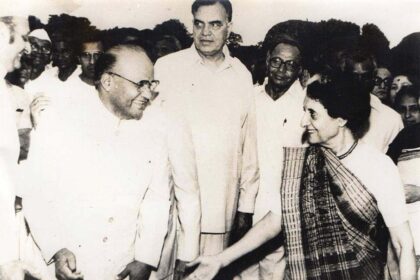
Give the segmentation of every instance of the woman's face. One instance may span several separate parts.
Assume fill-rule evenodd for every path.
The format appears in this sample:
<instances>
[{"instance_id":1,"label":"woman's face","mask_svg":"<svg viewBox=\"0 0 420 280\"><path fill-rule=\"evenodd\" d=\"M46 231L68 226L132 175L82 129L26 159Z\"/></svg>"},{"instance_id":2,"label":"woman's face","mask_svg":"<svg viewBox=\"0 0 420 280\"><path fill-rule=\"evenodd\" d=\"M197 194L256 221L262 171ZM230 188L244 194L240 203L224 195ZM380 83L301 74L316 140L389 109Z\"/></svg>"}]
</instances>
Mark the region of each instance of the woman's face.
<instances>
[{"instance_id":1,"label":"woman's face","mask_svg":"<svg viewBox=\"0 0 420 280\"><path fill-rule=\"evenodd\" d=\"M411 86L412 84L409 80L407 76L403 75L397 75L393 80L390 92L390 96L392 103L394 103L396 95L403 86Z\"/></svg>"},{"instance_id":2,"label":"woman's face","mask_svg":"<svg viewBox=\"0 0 420 280\"><path fill-rule=\"evenodd\" d=\"M304 101L304 114L301 121L301 125L306 129L305 133L310 144L319 144L325 147L331 147L331 144L339 133L340 124L343 120L340 118L333 118L329 116L327 111L325 107L317 100L306 97Z\"/></svg>"}]
</instances>

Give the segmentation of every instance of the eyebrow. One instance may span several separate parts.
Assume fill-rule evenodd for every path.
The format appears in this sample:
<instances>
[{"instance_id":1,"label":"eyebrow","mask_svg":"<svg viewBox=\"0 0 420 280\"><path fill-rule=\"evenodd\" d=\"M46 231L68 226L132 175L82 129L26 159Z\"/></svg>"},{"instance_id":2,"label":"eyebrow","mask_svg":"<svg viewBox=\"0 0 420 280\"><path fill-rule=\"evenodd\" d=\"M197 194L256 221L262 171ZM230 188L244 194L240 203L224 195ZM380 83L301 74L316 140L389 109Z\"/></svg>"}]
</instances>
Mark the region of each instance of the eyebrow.
<instances>
[{"instance_id":1,"label":"eyebrow","mask_svg":"<svg viewBox=\"0 0 420 280\"><path fill-rule=\"evenodd\" d=\"M213 24L222 24L224 23L220 20L214 20L216 21L211 21L208 23Z\"/></svg>"}]
</instances>

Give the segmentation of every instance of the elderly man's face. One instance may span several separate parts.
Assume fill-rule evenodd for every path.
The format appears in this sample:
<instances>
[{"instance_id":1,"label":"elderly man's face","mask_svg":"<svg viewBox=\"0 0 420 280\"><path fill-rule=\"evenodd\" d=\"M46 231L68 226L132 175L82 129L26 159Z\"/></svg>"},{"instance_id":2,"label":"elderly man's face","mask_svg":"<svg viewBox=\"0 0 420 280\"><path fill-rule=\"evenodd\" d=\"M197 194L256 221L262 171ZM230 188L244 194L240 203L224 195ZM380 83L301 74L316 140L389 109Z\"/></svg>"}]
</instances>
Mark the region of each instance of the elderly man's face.
<instances>
[{"instance_id":1,"label":"elderly man's face","mask_svg":"<svg viewBox=\"0 0 420 280\"><path fill-rule=\"evenodd\" d=\"M375 72L376 72L376 74L374 78L374 86L372 92L375 96L376 96L383 102L387 102L387 101L389 97L389 92L391 88L392 80L392 76L390 72L387 68L377 68Z\"/></svg>"},{"instance_id":2,"label":"elderly man's face","mask_svg":"<svg viewBox=\"0 0 420 280\"><path fill-rule=\"evenodd\" d=\"M282 87L287 87L291 85L297 78L299 74L301 69L300 62L300 52L298 48L294 46L288 44L280 43L276 47L271 53L267 55L266 66L267 64L269 82L275 85Z\"/></svg>"},{"instance_id":3,"label":"elderly man's face","mask_svg":"<svg viewBox=\"0 0 420 280\"><path fill-rule=\"evenodd\" d=\"M194 43L197 50L203 56L211 57L221 53L231 28L231 24L228 20L228 16L225 9L219 2L213 5L200 6L194 15L193 28L193 33Z\"/></svg>"},{"instance_id":4,"label":"elderly man's face","mask_svg":"<svg viewBox=\"0 0 420 280\"><path fill-rule=\"evenodd\" d=\"M31 51L29 55L29 56L32 61L34 67L41 66L39 67L43 67L46 65L50 63L51 57L51 44L52 43L47 40L43 40L32 36L28 36L31 47Z\"/></svg>"},{"instance_id":5,"label":"elderly man's face","mask_svg":"<svg viewBox=\"0 0 420 280\"><path fill-rule=\"evenodd\" d=\"M17 69L21 66L20 61L21 57L24 52L30 52L30 47L27 41L27 35L29 32L29 25L27 19L17 18L14 21L15 26L14 28L14 32L10 34L10 36L13 42L9 43L3 50L2 55L7 58L7 61L5 66L7 71L11 72L13 69Z\"/></svg>"},{"instance_id":6,"label":"elderly man's face","mask_svg":"<svg viewBox=\"0 0 420 280\"><path fill-rule=\"evenodd\" d=\"M82 50L79 59L81 66L84 77L85 76L88 78L92 79L94 78L95 70L95 65L98 59L103 52L103 46L101 42L87 42L82 45Z\"/></svg>"},{"instance_id":7,"label":"elderly man's face","mask_svg":"<svg viewBox=\"0 0 420 280\"><path fill-rule=\"evenodd\" d=\"M116 64L108 74L113 80L114 86L110 91L110 99L115 112L124 119L140 119L153 96L153 87L147 84L153 80L153 64L147 56L146 54L135 51L129 51L117 54L117 60Z\"/></svg>"}]
</instances>

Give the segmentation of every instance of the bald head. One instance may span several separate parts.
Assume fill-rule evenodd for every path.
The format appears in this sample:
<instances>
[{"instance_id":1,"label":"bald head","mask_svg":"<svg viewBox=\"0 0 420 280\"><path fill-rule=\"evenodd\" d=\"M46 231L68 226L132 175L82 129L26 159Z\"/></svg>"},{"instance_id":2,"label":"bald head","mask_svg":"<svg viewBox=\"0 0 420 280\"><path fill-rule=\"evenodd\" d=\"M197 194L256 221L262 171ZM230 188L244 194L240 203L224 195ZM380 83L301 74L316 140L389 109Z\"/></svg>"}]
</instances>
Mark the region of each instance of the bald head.
<instances>
[{"instance_id":1,"label":"bald head","mask_svg":"<svg viewBox=\"0 0 420 280\"><path fill-rule=\"evenodd\" d=\"M99 58L96 66L97 86L100 98L109 111L121 119L140 119L144 110L153 96L153 88L149 87L153 78L153 64L143 48L137 46L127 45L120 45L112 48Z\"/></svg>"},{"instance_id":2,"label":"bald head","mask_svg":"<svg viewBox=\"0 0 420 280\"><path fill-rule=\"evenodd\" d=\"M151 71L151 75L153 75L153 64L150 59L145 50L139 46L131 45L119 45L109 49L100 57L96 63L95 68L95 80L99 81L102 75L108 72L115 70L114 68L138 68L132 70L137 70L141 72L147 71ZM141 63L134 63L133 59Z\"/></svg>"}]
</instances>

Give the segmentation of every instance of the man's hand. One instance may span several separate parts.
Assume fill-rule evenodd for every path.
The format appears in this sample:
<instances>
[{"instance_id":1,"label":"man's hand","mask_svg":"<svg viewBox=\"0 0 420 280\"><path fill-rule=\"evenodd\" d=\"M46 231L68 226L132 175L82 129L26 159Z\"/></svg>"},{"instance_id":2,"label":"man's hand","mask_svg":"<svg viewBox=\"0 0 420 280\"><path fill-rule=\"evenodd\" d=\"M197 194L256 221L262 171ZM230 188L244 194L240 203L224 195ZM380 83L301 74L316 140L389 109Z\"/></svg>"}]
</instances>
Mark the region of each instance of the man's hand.
<instances>
[{"instance_id":1,"label":"man's hand","mask_svg":"<svg viewBox=\"0 0 420 280\"><path fill-rule=\"evenodd\" d=\"M58 280L70 280L83 279L83 275L79 272L77 270L76 262L76 258L74 254L69 250L65 248L64 248L60 250L54 255L55 264L55 268L56 276Z\"/></svg>"},{"instance_id":2,"label":"man's hand","mask_svg":"<svg viewBox=\"0 0 420 280\"><path fill-rule=\"evenodd\" d=\"M187 262L177 259L175 263L174 276L174 280L182 280L185 274L187 266Z\"/></svg>"},{"instance_id":3,"label":"man's hand","mask_svg":"<svg viewBox=\"0 0 420 280\"><path fill-rule=\"evenodd\" d=\"M50 99L47 97L43 95L39 95L31 102L30 107L32 125L35 129L37 127L42 112L47 108L50 103Z\"/></svg>"},{"instance_id":4,"label":"man's hand","mask_svg":"<svg viewBox=\"0 0 420 280\"><path fill-rule=\"evenodd\" d=\"M413 203L420 200L420 187L415 185L409 184L405 184L404 186L406 201L406 203Z\"/></svg>"},{"instance_id":5,"label":"man's hand","mask_svg":"<svg viewBox=\"0 0 420 280\"><path fill-rule=\"evenodd\" d=\"M27 278L25 277L30 277L34 279L42 280L41 275L37 269L25 262L19 261L13 261L3 265L0 265L0 279L3 280L23 280Z\"/></svg>"},{"instance_id":6,"label":"man's hand","mask_svg":"<svg viewBox=\"0 0 420 280\"><path fill-rule=\"evenodd\" d=\"M251 213L245 213L237 211L236 215L230 239L230 244L233 244L242 238L252 227L252 218L253 214Z\"/></svg>"},{"instance_id":7,"label":"man's hand","mask_svg":"<svg viewBox=\"0 0 420 280\"><path fill-rule=\"evenodd\" d=\"M198 267L184 280L210 280L214 278L223 266L221 261L217 255L213 255L215 256L201 256L192 262L187 264L187 267L192 267L198 265Z\"/></svg>"},{"instance_id":8,"label":"man's hand","mask_svg":"<svg viewBox=\"0 0 420 280\"><path fill-rule=\"evenodd\" d=\"M151 266L138 261L134 261L130 263L129 263L121 273L120 272L116 278L117 280L121 280L124 279L128 276L129 276L129 280L148 280L151 273L152 268Z\"/></svg>"}]
</instances>

